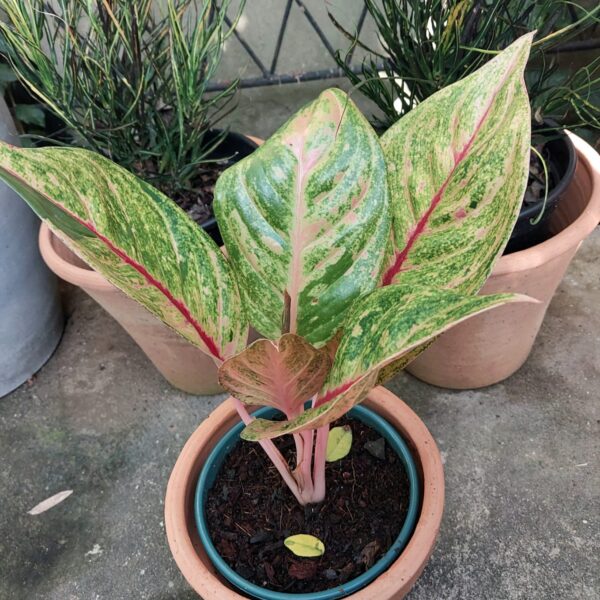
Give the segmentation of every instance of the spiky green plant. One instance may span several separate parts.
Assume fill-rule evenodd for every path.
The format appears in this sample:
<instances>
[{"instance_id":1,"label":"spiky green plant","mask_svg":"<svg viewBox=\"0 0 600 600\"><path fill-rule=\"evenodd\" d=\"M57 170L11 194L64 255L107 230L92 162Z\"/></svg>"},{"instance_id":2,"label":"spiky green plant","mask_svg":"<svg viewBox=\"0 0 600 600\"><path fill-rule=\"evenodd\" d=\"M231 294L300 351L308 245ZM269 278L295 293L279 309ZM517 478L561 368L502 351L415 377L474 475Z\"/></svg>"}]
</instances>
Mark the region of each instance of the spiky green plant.
<instances>
[{"instance_id":1,"label":"spiky green plant","mask_svg":"<svg viewBox=\"0 0 600 600\"><path fill-rule=\"evenodd\" d=\"M163 4L145 0L56 0L49 2L34 0L0 0L0 7L6 15L6 22L0 23L1 52L9 59L21 81L66 124L71 143L96 151L141 177L175 199L187 191L213 149L223 140L226 130L215 137L206 135L231 109L237 80L219 93L209 94L207 86L219 65L223 44L232 31L224 22L230 0L167 0Z\"/></svg>"},{"instance_id":2,"label":"spiky green plant","mask_svg":"<svg viewBox=\"0 0 600 600\"><path fill-rule=\"evenodd\" d=\"M592 99L600 90L600 58L572 74L559 71L554 52L557 47L599 23L600 7L586 8L585 3L568 0L453 0L365 0L366 7L375 24L382 51L373 49L338 24L334 15L330 16L339 29L351 40L352 48L359 45L369 53L359 74L354 73L347 61L347 53L338 52L337 59L349 80L381 110L382 116L376 119L381 129L386 129L421 102L439 90L474 72L494 55L527 31L537 31L525 75L533 116L539 123L549 118L562 123L569 112L575 116L574 126L600 127L600 105Z\"/></svg>"}]
</instances>

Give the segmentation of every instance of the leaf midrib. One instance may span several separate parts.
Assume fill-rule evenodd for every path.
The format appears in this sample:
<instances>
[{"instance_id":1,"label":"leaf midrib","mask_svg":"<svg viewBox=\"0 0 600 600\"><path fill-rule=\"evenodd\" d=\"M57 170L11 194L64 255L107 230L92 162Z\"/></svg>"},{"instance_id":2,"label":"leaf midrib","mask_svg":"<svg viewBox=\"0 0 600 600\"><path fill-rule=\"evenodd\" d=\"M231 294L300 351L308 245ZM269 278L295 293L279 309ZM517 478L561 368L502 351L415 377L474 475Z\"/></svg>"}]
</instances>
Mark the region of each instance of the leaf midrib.
<instances>
[{"instance_id":1,"label":"leaf midrib","mask_svg":"<svg viewBox=\"0 0 600 600\"><path fill-rule=\"evenodd\" d=\"M309 168L304 169L305 147L305 134L301 134L301 143L299 153L297 157L297 170L295 186L295 201L292 215L294 220L290 240L291 259L288 280L289 285L284 294L284 305L287 291L289 298L289 333L297 333L299 300L303 282L302 271L302 257L307 245L303 245L304 217L307 211L306 186L309 175L330 153L335 142L344 116L344 111L336 96L332 94L330 98L335 105L339 116L333 141L328 146ZM316 105L312 107L311 118L316 109Z\"/></svg>"}]
</instances>

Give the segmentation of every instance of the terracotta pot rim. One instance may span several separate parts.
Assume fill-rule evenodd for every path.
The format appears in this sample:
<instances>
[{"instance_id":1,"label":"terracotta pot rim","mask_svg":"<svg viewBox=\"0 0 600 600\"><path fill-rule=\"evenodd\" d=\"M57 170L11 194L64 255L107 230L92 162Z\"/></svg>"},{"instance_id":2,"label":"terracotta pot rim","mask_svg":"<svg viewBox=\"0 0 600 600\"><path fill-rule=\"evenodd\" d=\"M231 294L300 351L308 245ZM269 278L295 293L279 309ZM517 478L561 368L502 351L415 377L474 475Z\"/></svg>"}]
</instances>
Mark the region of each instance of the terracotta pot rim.
<instances>
[{"instance_id":1,"label":"terracotta pot rim","mask_svg":"<svg viewBox=\"0 0 600 600\"><path fill-rule=\"evenodd\" d=\"M39 244L40 252L44 260L51 270L62 279L68 282L81 287L102 291L109 291L115 288L104 277L97 272L91 269L79 266L65 259L59 255L54 246L54 241L60 239L50 229L46 223L42 222L40 227L39 236Z\"/></svg>"},{"instance_id":2,"label":"terracotta pot rim","mask_svg":"<svg viewBox=\"0 0 600 600\"><path fill-rule=\"evenodd\" d=\"M573 223L549 239L530 248L503 256L498 260L493 270L494 275L498 275L535 268L570 250L575 247L593 231L600 221L600 156L590 145L577 135L567 132L576 149L578 163L585 169L592 184L592 190L597 190L590 195L589 202L585 209ZM572 180L576 181L578 176L576 172Z\"/></svg>"},{"instance_id":3,"label":"terracotta pot rim","mask_svg":"<svg viewBox=\"0 0 600 600\"><path fill-rule=\"evenodd\" d=\"M444 478L441 457L434 440L422 421L408 406L385 388L375 388L364 403L402 430L403 437L412 449L413 455L423 475L422 488L423 495L421 509L414 532L403 552L387 571L365 588L348 597L357 600L369 600L376 597L382 600L401 598L410 589L420 574L432 552L442 519L444 500ZM217 432L237 417L232 400L228 398L194 432L184 446L175 464L168 483L165 501L165 526L170 549L180 570L192 588L206 600L216 599L241 600L245 597L225 584L206 557L197 537L193 515L189 509L189 490L194 489L200 466L197 460L198 455L216 443Z\"/></svg>"}]
</instances>

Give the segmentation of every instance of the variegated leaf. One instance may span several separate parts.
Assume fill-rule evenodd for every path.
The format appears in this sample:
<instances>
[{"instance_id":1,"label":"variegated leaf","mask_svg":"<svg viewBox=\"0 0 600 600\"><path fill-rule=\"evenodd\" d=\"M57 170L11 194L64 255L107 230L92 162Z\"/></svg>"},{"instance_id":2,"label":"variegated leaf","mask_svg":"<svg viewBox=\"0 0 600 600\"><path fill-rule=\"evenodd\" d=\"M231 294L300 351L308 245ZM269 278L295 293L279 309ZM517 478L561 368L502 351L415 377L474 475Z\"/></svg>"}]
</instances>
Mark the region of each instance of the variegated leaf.
<instances>
[{"instance_id":1,"label":"variegated leaf","mask_svg":"<svg viewBox=\"0 0 600 600\"><path fill-rule=\"evenodd\" d=\"M384 285L395 283L455 289L464 293L474 293L481 288L509 237L520 208L528 176L530 136L530 109L523 78L523 71L528 57L532 34L526 34L472 75L438 92L411 111L385 133L382 140L388 171L394 249L382 279Z\"/></svg>"},{"instance_id":2,"label":"variegated leaf","mask_svg":"<svg viewBox=\"0 0 600 600\"><path fill-rule=\"evenodd\" d=\"M327 392L320 398L318 406L304 410L300 415L293 419L278 421L273 421L261 418L257 418L244 428L240 435L243 439L250 441L256 441L278 437L282 435L294 433L308 429L316 429L332 422L339 418L364 399L371 389L376 385L377 377L377 371L373 372L348 382L348 385Z\"/></svg>"},{"instance_id":3,"label":"variegated leaf","mask_svg":"<svg viewBox=\"0 0 600 600\"><path fill-rule=\"evenodd\" d=\"M257 419L248 425L242 432L243 439L254 440L276 437L280 435L323 426L339 418L353 406L364 399L376 382L380 369L465 319L508 302L532 301L523 295L503 294L483 296L466 296L450 290L439 290L401 285L393 285L376 290L358 301L349 312L334 363L327 381L315 407L307 410L295 419L279 422Z\"/></svg>"},{"instance_id":4,"label":"variegated leaf","mask_svg":"<svg viewBox=\"0 0 600 600\"><path fill-rule=\"evenodd\" d=\"M193 344L220 361L238 352L246 344L247 326L238 291L228 263L214 242L169 199L154 188L100 155L82 149L66 148L21 149L1 143L0 148L0 177L19 193L60 239L97 271Z\"/></svg>"},{"instance_id":5,"label":"variegated leaf","mask_svg":"<svg viewBox=\"0 0 600 600\"><path fill-rule=\"evenodd\" d=\"M375 287L383 265L383 250L389 238L390 224L384 159L376 134L349 98L340 90L330 88L306 106L249 157L234 165L221 176L215 190L215 210L226 246L242 288L252 325L267 337L275 339L285 332L297 333L318 347L324 345L341 325L344 313L354 299Z\"/></svg>"},{"instance_id":6,"label":"variegated leaf","mask_svg":"<svg viewBox=\"0 0 600 600\"><path fill-rule=\"evenodd\" d=\"M294 334L285 334L276 342L264 339L257 340L241 353L222 364L219 370L219 380L222 386L238 399L246 404L271 406L280 410L289 418L295 417L302 411L304 403L320 390L329 372L331 365L331 359L326 349L317 350L302 338Z\"/></svg>"}]
</instances>

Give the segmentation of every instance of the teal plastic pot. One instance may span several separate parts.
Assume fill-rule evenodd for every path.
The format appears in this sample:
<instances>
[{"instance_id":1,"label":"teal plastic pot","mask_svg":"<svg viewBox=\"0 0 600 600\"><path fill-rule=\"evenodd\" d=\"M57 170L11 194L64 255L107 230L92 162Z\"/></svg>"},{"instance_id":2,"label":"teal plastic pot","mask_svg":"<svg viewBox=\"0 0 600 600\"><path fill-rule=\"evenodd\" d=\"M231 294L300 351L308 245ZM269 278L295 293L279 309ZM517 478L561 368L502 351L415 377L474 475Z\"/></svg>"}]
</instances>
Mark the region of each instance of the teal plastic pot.
<instances>
[{"instance_id":1,"label":"teal plastic pot","mask_svg":"<svg viewBox=\"0 0 600 600\"><path fill-rule=\"evenodd\" d=\"M206 499L227 456L238 442L240 434L245 425L241 422L232 428L214 447L202 469L196 488L194 506L196 525L203 545L211 561L220 574L238 589L252 598L263 600L329 600L343 598L366 586L386 570L398 557L412 535L419 512L421 496L416 466L412 456L406 444L399 434L388 422L373 411L362 406L356 406L348 413L351 417L361 421L379 433L396 453L403 463L409 482L409 504L406 519L397 538L385 555L366 572L340 586L319 592L294 594L272 591L254 584L243 578L232 569L219 554L211 539L206 521L204 507ZM276 409L264 408L253 414L257 417L271 418L277 414Z\"/></svg>"}]
</instances>

